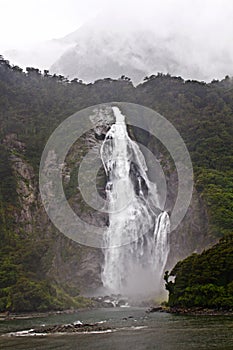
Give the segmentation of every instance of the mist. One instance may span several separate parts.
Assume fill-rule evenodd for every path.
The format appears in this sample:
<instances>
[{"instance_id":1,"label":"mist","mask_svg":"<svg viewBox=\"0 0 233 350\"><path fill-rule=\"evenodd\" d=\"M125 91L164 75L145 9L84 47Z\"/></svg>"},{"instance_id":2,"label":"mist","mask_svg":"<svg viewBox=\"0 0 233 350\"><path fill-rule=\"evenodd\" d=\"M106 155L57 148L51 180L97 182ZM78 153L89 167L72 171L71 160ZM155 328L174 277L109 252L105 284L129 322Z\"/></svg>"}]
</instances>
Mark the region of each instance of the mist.
<instances>
[{"instance_id":1,"label":"mist","mask_svg":"<svg viewBox=\"0 0 233 350\"><path fill-rule=\"evenodd\" d=\"M17 18L20 18L20 25L13 15L15 22L10 21L11 13L7 21L3 21L5 1L2 0L3 10L0 16L0 21L4 27L4 37L0 42L0 47L5 58L23 67L30 66L35 66L41 69L47 69L51 66L68 50L73 49L87 32L103 37L103 45L108 33L113 33L117 41L135 33L142 38L147 37L151 38L151 43L159 41L158 50L163 50L163 44L168 53L177 64L172 69L170 64L164 67L159 65L148 67L148 72L143 68L143 73L152 74L158 73L154 71L157 67L166 74L170 68L170 74L181 75L185 78L209 81L213 79L220 79L227 75L233 75L233 47L232 43L233 33L233 4L232 0L213 1L207 0L203 1L177 0L154 1L150 0L140 1L110 1L103 0L97 1L89 0L84 4L80 1L57 2L53 1L47 2L40 0L36 3L42 4L36 8L30 7L25 11L25 7L18 7ZM28 0L23 0L16 3L27 4ZM40 15L40 21L32 21ZM67 74L62 69L58 73ZM75 31L74 36L68 34ZM117 44L113 49L117 51Z\"/></svg>"}]
</instances>

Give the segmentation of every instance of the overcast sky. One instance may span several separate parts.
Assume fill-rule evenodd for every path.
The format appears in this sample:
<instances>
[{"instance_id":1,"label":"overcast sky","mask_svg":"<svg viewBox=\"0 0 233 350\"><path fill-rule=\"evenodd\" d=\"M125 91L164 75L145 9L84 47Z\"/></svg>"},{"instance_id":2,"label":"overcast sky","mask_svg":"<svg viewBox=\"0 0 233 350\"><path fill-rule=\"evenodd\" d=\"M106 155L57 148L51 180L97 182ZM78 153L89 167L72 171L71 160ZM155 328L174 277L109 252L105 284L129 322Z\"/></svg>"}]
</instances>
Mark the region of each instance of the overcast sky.
<instances>
[{"instance_id":1,"label":"overcast sky","mask_svg":"<svg viewBox=\"0 0 233 350\"><path fill-rule=\"evenodd\" d=\"M109 1L105 0L32 0L0 0L0 31L1 35L0 40L0 49L7 49L22 46L22 44L32 43L54 38L59 38L75 30L87 21L104 9Z\"/></svg>"},{"instance_id":2,"label":"overcast sky","mask_svg":"<svg viewBox=\"0 0 233 350\"><path fill-rule=\"evenodd\" d=\"M149 22L154 22L156 28L159 24L160 30L167 30L169 26L173 30L177 30L192 31L198 31L196 35L200 35L198 28L199 23L201 29L208 30L208 25L211 29L213 36L219 37L219 33L228 36L222 40L229 40L233 35L233 0L125 0L0 0L0 50L17 47L30 43L64 36L80 27L81 25L102 12L108 12L117 13L119 18L121 16L128 17L134 17ZM231 41L228 45L232 45Z\"/></svg>"}]
</instances>

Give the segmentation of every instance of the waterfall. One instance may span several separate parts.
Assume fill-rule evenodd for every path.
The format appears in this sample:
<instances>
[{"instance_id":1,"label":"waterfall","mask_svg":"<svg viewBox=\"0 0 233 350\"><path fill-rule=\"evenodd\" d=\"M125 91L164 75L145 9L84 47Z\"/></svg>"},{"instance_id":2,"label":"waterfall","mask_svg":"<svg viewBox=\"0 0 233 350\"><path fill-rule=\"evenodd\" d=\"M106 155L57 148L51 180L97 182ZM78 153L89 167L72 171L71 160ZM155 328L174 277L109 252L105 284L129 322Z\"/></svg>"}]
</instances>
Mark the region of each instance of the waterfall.
<instances>
[{"instance_id":1,"label":"waterfall","mask_svg":"<svg viewBox=\"0 0 233 350\"><path fill-rule=\"evenodd\" d=\"M160 290L161 282L169 251L169 244L168 240L169 228L169 217L166 212L162 212L159 208L159 200L156 185L148 179L146 161L137 143L130 139L127 130L124 117L118 107L112 107L116 121L107 133L101 149L101 157L108 180L106 186L106 196L108 204L109 220L109 225L104 235L104 246L109 248L104 248L104 263L102 271L102 279L103 285L109 292L125 294L144 294L148 292L157 292Z\"/></svg>"}]
</instances>

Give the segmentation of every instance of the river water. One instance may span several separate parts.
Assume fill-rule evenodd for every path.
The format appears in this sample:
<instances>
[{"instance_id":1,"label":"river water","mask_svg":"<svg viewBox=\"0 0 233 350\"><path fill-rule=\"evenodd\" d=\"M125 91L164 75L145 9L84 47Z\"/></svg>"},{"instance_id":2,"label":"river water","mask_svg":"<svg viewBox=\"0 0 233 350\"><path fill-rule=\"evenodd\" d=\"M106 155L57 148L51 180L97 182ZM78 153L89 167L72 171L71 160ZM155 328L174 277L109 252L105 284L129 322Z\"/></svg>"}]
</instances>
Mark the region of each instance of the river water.
<instances>
[{"instance_id":1,"label":"river water","mask_svg":"<svg viewBox=\"0 0 233 350\"><path fill-rule=\"evenodd\" d=\"M63 314L34 318L23 320L0 321L0 349L20 349L25 350L32 349L36 349L89 350L150 350L154 349L163 350L215 349L219 349L224 350L233 349L233 317L229 316L183 316L164 313L156 313L146 314L146 308L110 308L106 309L88 310L72 314ZM104 325L111 325L115 330L109 333L87 334L82 333L74 334L62 334L41 336L23 336L9 335L9 332L13 332L32 328L39 325L65 324L74 322L78 320L88 323L104 321Z\"/></svg>"}]
</instances>

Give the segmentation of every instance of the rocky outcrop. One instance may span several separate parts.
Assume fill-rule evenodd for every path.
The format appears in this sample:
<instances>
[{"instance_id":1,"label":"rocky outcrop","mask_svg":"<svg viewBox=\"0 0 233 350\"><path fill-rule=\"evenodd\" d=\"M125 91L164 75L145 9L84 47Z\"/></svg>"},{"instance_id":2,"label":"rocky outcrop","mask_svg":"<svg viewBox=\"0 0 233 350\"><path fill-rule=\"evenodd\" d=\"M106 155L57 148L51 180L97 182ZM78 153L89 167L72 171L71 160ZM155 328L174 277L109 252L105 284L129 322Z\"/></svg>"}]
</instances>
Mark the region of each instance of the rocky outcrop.
<instances>
[{"instance_id":1,"label":"rocky outcrop","mask_svg":"<svg viewBox=\"0 0 233 350\"><path fill-rule=\"evenodd\" d=\"M157 307L153 306L155 307L151 307L145 312L148 313L161 312L163 310L162 306L155 306Z\"/></svg>"},{"instance_id":2,"label":"rocky outcrop","mask_svg":"<svg viewBox=\"0 0 233 350\"><path fill-rule=\"evenodd\" d=\"M112 327L108 326L105 326L97 323L91 324L87 323L77 322L78 323L66 324L58 325L46 326L34 329L29 331L28 333L30 336L30 333L35 334L47 334L66 333L70 333L91 332L102 332L111 331Z\"/></svg>"},{"instance_id":3,"label":"rocky outcrop","mask_svg":"<svg viewBox=\"0 0 233 350\"><path fill-rule=\"evenodd\" d=\"M194 252L199 253L213 244L217 241L218 238L210 237L208 230L208 225L209 223L207 211L205 203L197 191L194 184L191 201L185 216L176 229L170 233L170 252L168 258L166 269L171 269L178 261L183 259ZM177 197L178 185L178 177L176 169L170 156L163 151L161 151L161 147L153 138L149 138L147 142L144 143L153 153L158 161L162 166L166 183L166 200L164 209L170 214L172 211ZM158 188L162 187L157 178L156 180Z\"/></svg>"},{"instance_id":4,"label":"rocky outcrop","mask_svg":"<svg viewBox=\"0 0 233 350\"><path fill-rule=\"evenodd\" d=\"M4 143L10 154L10 160L16 182L17 197L19 204L13 213L15 224L15 231L22 236L30 237L37 245L37 242L45 242L46 246L46 252L41 259L41 266L37 267L45 272L45 277L57 285L63 287L68 294L76 295L90 291L94 291L101 286L100 275L103 256L101 250L83 246L66 238L63 234L58 232L47 216L41 201L38 185L38 176L33 168L26 159L25 154L25 144L19 141L16 134L9 134L4 138ZM95 218L91 212L83 211L83 217L93 223L100 222L104 225L104 219L100 218ZM72 200L75 204L75 208L78 212L82 212L76 201L76 194L73 194ZM68 165L63 172L66 177L66 182L69 183L69 170Z\"/></svg>"},{"instance_id":5,"label":"rocky outcrop","mask_svg":"<svg viewBox=\"0 0 233 350\"><path fill-rule=\"evenodd\" d=\"M26 232L32 232L34 224L34 213L37 208L37 188L35 180L35 176L34 171L31 165L26 162L23 158L12 154L11 157L12 167L15 174L16 178L17 187L16 188L20 204L21 209L19 214L16 218L16 222L19 228L24 228Z\"/></svg>"},{"instance_id":6,"label":"rocky outcrop","mask_svg":"<svg viewBox=\"0 0 233 350\"><path fill-rule=\"evenodd\" d=\"M194 188L190 205L184 218L177 228L171 232L170 237L170 252L167 265L167 269L172 268L178 261L183 259L194 252L199 253L217 241L217 239L214 240L212 236L211 238L208 233L208 217L206 208L205 204L203 200L198 193L195 188ZM177 188L177 181L172 173L168 178L168 188ZM175 196L172 196L174 201Z\"/></svg>"},{"instance_id":7,"label":"rocky outcrop","mask_svg":"<svg viewBox=\"0 0 233 350\"><path fill-rule=\"evenodd\" d=\"M35 175L33 167L27 162L24 155L25 151L25 144L19 141L16 134L8 134L3 141L3 142L10 152L10 160L12 165L12 169L16 180L16 190L18 195L18 199L20 204L20 211L15 211L16 231L19 232L23 230L31 234L33 230L34 220L34 212L38 209L37 204L37 184L35 180Z\"/></svg>"}]
</instances>

